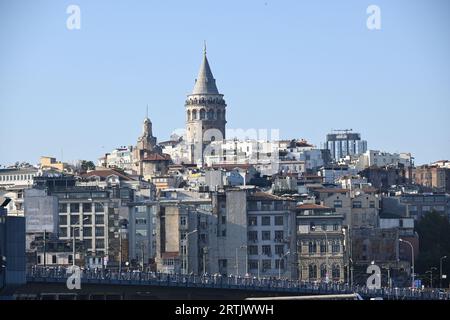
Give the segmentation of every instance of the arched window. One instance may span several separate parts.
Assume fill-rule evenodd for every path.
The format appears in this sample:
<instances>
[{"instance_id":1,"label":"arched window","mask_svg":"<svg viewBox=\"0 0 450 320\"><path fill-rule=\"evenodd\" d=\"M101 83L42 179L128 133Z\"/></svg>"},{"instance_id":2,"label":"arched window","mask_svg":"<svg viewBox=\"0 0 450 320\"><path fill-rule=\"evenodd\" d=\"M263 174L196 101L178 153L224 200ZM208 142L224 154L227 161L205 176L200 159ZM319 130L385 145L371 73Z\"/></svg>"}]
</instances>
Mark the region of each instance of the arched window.
<instances>
[{"instance_id":1,"label":"arched window","mask_svg":"<svg viewBox=\"0 0 450 320\"><path fill-rule=\"evenodd\" d=\"M333 263L332 270L332 276L334 280L340 280L341 274L340 265L334 264Z\"/></svg>"},{"instance_id":2,"label":"arched window","mask_svg":"<svg viewBox=\"0 0 450 320\"><path fill-rule=\"evenodd\" d=\"M327 243L325 241L321 241L320 246L320 253L322 253L323 254L327 252Z\"/></svg>"},{"instance_id":3,"label":"arched window","mask_svg":"<svg viewBox=\"0 0 450 320\"><path fill-rule=\"evenodd\" d=\"M316 242L310 241L309 244L309 253L312 254L317 252L317 249Z\"/></svg>"},{"instance_id":4,"label":"arched window","mask_svg":"<svg viewBox=\"0 0 450 320\"><path fill-rule=\"evenodd\" d=\"M326 279L327 273L327 267L325 263L321 265L320 270L320 276L322 279Z\"/></svg>"},{"instance_id":5,"label":"arched window","mask_svg":"<svg viewBox=\"0 0 450 320\"><path fill-rule=\"evenodd\" d=\"M340 242L337 240L333 242L332 249L332 253L337 254L335 253L340 253Z\"/></svg>"},{"instance_id":6,"label":"arched window","mask_svg":"<svg viewBox=\"0 0 450 320\"><path fill-rule=\"evenodd\" d=\"M201 109L200 112L200 120L201 120L205 119L206 115L206 113L205 109Z\"/></svg>"},{"instance_id":7,"label":"arched window","mask_svg":"<svg viewBox=\"0 0 450 320\"><path fill-rule=\"evenodd\" d=\"M310 264L309 267L309 279L312 280L317 278L317 266L314 264Z\"/></svg>"},{"instance_id":8,"label":"arched window","mask_svg":"<svg viewBox=\"0 0 450 320\"><path fill-rule=\"evenodd\" d=\"M191 112L189 109L187 112L187 120L190 121L191 121Z\"/></svg>"},{"instance_id":9,"label":"arched window","mask_svg":"<svg viewBox=\"0 0 450 320\"><path fill-rule=\"evenodd\" d=\"M211 109L209 109L207 113L207 118L208 120L212 120L213 118L213 110Z\"/></svg>"},{"instance_id":10,"label":"arched window","mask_svg":"<svg viewBox=\"0 0 450 320\"><path fill-rule=\"evenodd\" d=\"M192 120L197 120L197 110L193 110L192 113Z\"/></svg>"},{"instance_id":11,"label":"arched window","mask_svg":"<svg viewBox=\"0 0 450 320\"><path fill-rule=\"evenodd\" d=\"M221 119L222 117L222 115L221 110L218 110L217 113L217 119Z\"/></svg>"}]
</instances>

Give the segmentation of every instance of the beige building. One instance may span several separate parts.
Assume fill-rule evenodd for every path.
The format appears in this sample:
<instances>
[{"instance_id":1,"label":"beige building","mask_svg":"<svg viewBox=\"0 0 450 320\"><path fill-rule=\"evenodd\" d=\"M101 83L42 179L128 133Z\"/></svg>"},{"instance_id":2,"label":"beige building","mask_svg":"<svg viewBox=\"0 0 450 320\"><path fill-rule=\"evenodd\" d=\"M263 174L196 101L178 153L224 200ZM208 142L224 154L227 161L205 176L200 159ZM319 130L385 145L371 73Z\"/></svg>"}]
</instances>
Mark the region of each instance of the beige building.
<instances>
[{"instance_id":1,"label":"beige building","mask_svg":"<svg viewBox=\"0 0 450 320\"><path fill-rule=\"evenodd\" d=\"M380 199L374 188L370 188L356 189L352 191L348 189L334 188L324 188L315 190L320 204L332 208L336 212L342 214L344 217L344 225L349 226L352 228L374 228L378 226L378 219L380 208Z\"/></svg>"},{"instance_id":2,"label":"beige building","mask_svg":"<svg viewBox=\"0 0 450 320\"><path fill-rule=\"evenodd\" d=\"M43 155L40 159L40 169L54 169L60 172L64 172L65 169L67 169L67 164L60 161L57 161L56 158L44 156Z\"/></svg>"},{"instance_id":3,"label":"beige building","mask_svg":"<svg viewBox=\"0 0 450 320\"><path fill-rule=\"evenodd\" d=\"M334 212L332 208L315 204L303 204L298 206L296 211L297 229L297 246L299 273L299 280L313 282L328 282L332 281L337 282L344 282L344 270L345 234L343 230L344 215Z\"/></svg>"},{"instance_id":4,"label":"beige building","mask_svg":"<svg viewBox=\"0 0 450 320\"><path fill-rule=\"evenodd\" d=\"M416 184L431 188L434 188L442 192L450 192L450 168L442 167L437 165L433 166L429 166L425 165L425 166L416 167L413 171L413 179Z\"/></svg>"}]
</instances>

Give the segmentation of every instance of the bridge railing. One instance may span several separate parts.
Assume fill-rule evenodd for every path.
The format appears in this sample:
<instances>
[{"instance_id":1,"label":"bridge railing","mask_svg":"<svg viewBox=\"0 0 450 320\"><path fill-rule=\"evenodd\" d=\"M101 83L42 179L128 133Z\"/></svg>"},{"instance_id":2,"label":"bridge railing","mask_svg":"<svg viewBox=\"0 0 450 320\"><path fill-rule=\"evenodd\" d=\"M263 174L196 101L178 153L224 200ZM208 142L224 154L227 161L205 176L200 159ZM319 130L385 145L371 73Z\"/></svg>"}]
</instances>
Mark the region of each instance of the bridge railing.
<instances>
[{"instance_id":1,"label":"bridge railing","mask_svg":"<svg viewBox=\"0 0 450 320\"><path fill-rule=\"evenodd\" d=\"M380 297L388 299L446 300L450 300L450 296L448 292L443 292L439 290L431 290L427 291L407 288L383 288L376 290L370 289L366 287L352 286L342 283L325 283L283 279L230 276L226 277L219 275L212 275L208 274L202 275L170 274L154 272L130 271L126 271L121 273L113 271L100 270L83 270L81 273L82 282L105 284L132 284L185 287L202 287L231 289L252 290L254 291L259 290L279 292L295 292L315 294L341 294L358 293L362 296L370 298L373 297ZM70 275L64 268L34 268L28 271L28 281L64 282Z\"/></svg>"}]
</instances>

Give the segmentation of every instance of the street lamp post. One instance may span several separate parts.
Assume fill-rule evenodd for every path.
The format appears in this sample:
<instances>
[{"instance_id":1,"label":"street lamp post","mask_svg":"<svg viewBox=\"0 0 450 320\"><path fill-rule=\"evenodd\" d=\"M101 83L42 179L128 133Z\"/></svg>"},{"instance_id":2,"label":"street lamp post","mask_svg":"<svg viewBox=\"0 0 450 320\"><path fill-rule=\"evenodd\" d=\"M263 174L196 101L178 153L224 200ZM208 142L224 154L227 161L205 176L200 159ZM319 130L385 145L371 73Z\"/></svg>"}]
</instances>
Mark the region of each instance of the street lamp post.
<instances>
[{"instance_id":1,"label":"street lamp post","mask_svg":"<svg viewBox=\"0 0 450 320\"><path fill-rule=\"evenodd\" d=\"M182 256L182 271L185 271L185 275L189 273L189 267L188 269L189 261L189 252L188 248L189 244L189 236L197 232L198 230L196 229L186 234L186 239L185 237L186 243L186 254L187 260L186 258L186 263L183 262L185 262L185 258L183 250L181 250ZM186 268L184 268L184 265L186 265Z\"/></svg>"},{"instance_id":2,"label":"street lamp post","mask_svg":"<svg viewBox=\"0 0 450 320\"><path fill-rule=\"evenodd\" d=\"M432 267L429 271L426 271L426 273L430 273L430 288L433 289L433 270L437 270L437 268L436 267Z\"/></svg>"},{"instance_id":3,"label":"street lamp post","mask_svg":"<svg viewBox=\"0 0 450 320\"><path fill-rule=\"evenodd\" d=\"M290 251L287 252L281 257L279 261L279 279L281 279L281 263L285 257L288 257L286 256L290 255Z\"/></svg>"},{"instance_id":4,"label":"street lamp post","mask_svg":"<svg viewBox=\"0 0 450 320\"><path fill-rule=\"evenodd\" d=\"M411 248L411 252L412 254L411 258L412 262L412 288L415 288L415 277L414 260L415 260L414 253L414 248L411 242L404 240L400 238L399 241L399 242L408 244Z\"/></svg>"},{"instance_id":5,"label":"street lamp post","mask_svg":"<svg viewBox=\"0 0 450 320\"><path fill-rule=\"evenodd\" d=\"M442 279L443 275L442 270L442 264L444 259L447 259L447 256L444 256L440 258L440 280L439 285L441 289L442 287Z\"/></svg>"}]
</instances>

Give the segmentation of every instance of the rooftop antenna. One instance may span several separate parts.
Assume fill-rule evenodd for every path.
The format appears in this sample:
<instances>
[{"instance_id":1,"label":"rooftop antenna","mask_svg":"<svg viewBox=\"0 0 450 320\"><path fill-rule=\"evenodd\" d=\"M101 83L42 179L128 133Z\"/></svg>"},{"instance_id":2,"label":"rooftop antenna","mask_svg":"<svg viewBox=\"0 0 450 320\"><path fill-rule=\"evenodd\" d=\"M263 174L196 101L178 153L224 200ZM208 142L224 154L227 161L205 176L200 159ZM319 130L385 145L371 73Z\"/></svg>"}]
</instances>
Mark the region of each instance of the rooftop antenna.
<instances>
[{"instance_id":1,"label":"rooftop antenna","mask_svg":"<svg viewBox=\"0 0 450 320\"><path fill-rule=\"evenodd\" d=\"M203 49L204 52L205 57L207 53L207 49L206 40L204 40L204 51Z\"/></svg>"}]
</instances>

